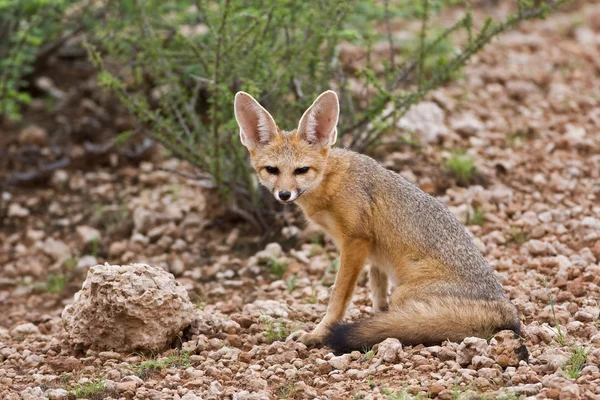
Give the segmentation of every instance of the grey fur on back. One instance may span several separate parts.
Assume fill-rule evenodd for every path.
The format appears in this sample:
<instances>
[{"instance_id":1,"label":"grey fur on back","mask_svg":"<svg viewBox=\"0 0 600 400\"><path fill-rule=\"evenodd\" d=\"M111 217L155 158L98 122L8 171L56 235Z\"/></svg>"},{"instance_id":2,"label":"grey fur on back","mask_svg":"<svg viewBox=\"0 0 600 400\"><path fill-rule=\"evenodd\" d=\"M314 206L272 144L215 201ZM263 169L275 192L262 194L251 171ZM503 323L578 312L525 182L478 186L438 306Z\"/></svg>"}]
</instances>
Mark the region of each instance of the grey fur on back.
<instances>
[{"instance_id":1,"label":"grey fur on back","mask_svg":"<svg viewBox=\"0 0 600 400\"><path fill-rule=\"evenodd\" d=\"M375 219L388 225L379 227L370 227L366 224L362 225L369 230L376 244L385 246L389 241L389 235L396 235L412 249L417 249L422 257L430 257L446 267L449 274L447 287L437 287L438 294L490 300L507 300L503 290L494 274L492 268L475 245L466 230L444 204L432 196L427 194L398 174L386 169L370 157L342 149L333 149L332 158L341 153L351 153L351 157L356 158L356 162L352 162L347 175L351 181L345 183L369 199L370 205L363 204L365 215L375 213L387 216L387 219ZM453 279L460 283L460 287L451 285ZM411 232L404 232L401 228L407 228ZM374 219L365 217L365 222Z\"/></svg>"}]
</instances>

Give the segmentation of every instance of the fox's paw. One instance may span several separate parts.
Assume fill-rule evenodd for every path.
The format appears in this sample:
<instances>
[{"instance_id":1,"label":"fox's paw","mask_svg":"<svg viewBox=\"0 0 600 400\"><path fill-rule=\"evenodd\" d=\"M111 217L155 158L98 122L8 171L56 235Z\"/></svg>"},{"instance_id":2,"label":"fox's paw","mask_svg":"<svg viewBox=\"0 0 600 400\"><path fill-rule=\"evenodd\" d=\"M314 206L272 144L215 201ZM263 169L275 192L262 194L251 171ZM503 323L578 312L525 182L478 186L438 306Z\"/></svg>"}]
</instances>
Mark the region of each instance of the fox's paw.
<instances>
[{"instance_id":1,"label":"fox's paw","mask_svg":"<svg viewBox=\"0 0 600 400\"><path fill-rule=\"evenodd\" d=\"M302 330L297 331L288 336L287 340L295 340L300 342L304 344L309 347L314 346L322 345L324 343L325 339L329 332L328 330L316 329L312 332L308 333Z\"/></svg>"}]
</instances>

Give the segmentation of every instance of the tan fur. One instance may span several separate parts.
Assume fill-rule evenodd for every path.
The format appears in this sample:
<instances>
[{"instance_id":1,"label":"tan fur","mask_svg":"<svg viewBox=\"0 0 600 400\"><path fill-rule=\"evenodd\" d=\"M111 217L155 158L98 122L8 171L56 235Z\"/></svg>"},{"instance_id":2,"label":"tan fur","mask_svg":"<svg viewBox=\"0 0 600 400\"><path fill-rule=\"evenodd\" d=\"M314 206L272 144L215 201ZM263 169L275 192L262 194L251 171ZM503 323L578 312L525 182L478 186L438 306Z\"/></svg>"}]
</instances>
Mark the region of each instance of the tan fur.
<instances>
[{"instance_id":1,"label":"tan fur","mask_svg":"<svg viewBox=\"0 0 600 400\"><path fill-rule=\"evenodd\" d=\"M514 306L509 302L489 265L474 245L466 231L444 205L398 175L382 167L369 157L345 150L330 148L334 133L329 125L323 132L319 130L319 121L329 121L327 113L335 114L330 92L325 92L305 114L313 112L315 123L299 123L300 129L285 133L277 128L269 142L250 150L251 161L262 184L275 194L282 190L297 191L299 195L295 200L308 218L320 225L333 239L341 251L341 262L325 317L312 333L296 333L297 338L307 344L321 344L330 334L330 329L341 321L352 295L360 272L367 260L371 263L370 282L374 307L378 311L386 310L388 277L395 286L389 311L377 314L365 324L359 324L350 333L353 346L395 336L408 343L437 342L448 338L454 340L473 335L481 336L500 329L511 328L517 330L519 323ZM302 167L310 167L309 172L303 175L295 175L294 170ZM278 176L270 174L264 169L268 166L279 168ZM313 130L309 135L301 130L308 124ZM316 136L317 143L308 143L307 138ZM327 103L319 101L327 93Z\"/></svg>"}]
</instances>

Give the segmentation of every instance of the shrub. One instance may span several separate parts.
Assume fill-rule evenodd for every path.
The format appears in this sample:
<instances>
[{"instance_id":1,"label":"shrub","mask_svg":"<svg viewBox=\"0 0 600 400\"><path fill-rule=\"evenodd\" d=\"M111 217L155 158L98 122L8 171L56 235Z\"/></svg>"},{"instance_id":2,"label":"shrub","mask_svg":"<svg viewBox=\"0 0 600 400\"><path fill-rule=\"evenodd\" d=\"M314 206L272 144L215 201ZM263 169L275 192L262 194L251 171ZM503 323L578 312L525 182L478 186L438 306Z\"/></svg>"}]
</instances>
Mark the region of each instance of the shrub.
<instances>
[{"instance_id":1,"label":"shrub","mask_svg":"<svg viewBox=\"0 0 600 400\"><path fill-rule=\"evenodd\" d=\"M456 76L466 61L495 37L526 19L538 18L567 1L518 1L518 10L501 22L489 18L477 24L467 2L459 0L424 0L390 5L390 1L360 0L318 0L303 2L290 0L197 2L148 0L106 1L102 13L82 12L82 21L93 19L94 23L77 25L85 29L91 59L99 69L98 82L117 94L125 107L139 119L140 130L161 143L176 156L188 161L202 172L198 177L214 188L233 211L263 230L270 230L274 202L259 189L238 138L232 103L235 91L244 90L254 96L272 113L282 128L293 128L301 115L319 93L332 87L340 94L342 118L338 131L346 144L361 152L377 145L390 126L430 91ZM28 50L12 41L1 49L8 55L9 72L4 72L2 91L11 93L2 104L3 113L15 116L15 104L29 99L23 91L23 75L16 72L20 66L31 64L43 37L45 41L56 39L62 27L57 21L76 0L18 2L0 1L0 11L22 9L24 3L38 5L31 13L42 28ZM389 27L392 16L419 20L422 28L402 43L397 43ZM450 27L431 26L432 18L441 8L458 4L465 9L464 16ZM363 63L358 72L348 68L340 59L340 46L343 42L359 46ZM19 14L18 18L0 20L0 25L26 30L31 25ZM458 31L467 32L463 47L455 47L450 39ZM387 39L388 55L373 52L373 44ZM53 9L52 18L41 18L45 9ZM378 35L375 24L385 26L384 32ZM29 33L20 36L31 39Z\"/></svg>"},{"instance_id":2,"label":"shrub","mask_svg":"<svg viewBox=\"0 0 600 400\"><path fill-rule=\"evenodd\" d=\"M520 1L517 12L500 22L488 18L477 31L469 8L462 18L449 28L432 35L428 25L431 15L443 6L463 3L459 1L439 1L404 2L393 10L387 1L381 6L369 0L296 2L289 0L273 0L259 4L240 0L227 0L209 5L201 2L191 8L184 2L164 3L157 0L143 2L121 1L121 12L109 13L107 28L94 44L127 67L116 74L104 65L102 53L90 47L93 60L101 70L100 83L118 93L123 102L146 126L149 133L174 153L197 166L233 209L260 228L267 229L273 201L263 199L246 158L245 149L240 145L232 107L233 94L241 89L255 96L271 112L282 127L293 128L302 113L320 92L333 86L340 95L343 119L339 128L341 135L349 135L351 147L363 151L376 145L389 126L429 92L457 74L468 59L495 37L525 19L541 17L549 10L565 2L539 3ZM386 33L391 50L376 74L371 58L372 45L378 38L373 28L373 21L384 21L388 27L392 15L421 19L422 29L407 48L411 53L396 54L391 31ZM349 89L350 76L339 59L339 45L343 42L359 44L365 48L366 66L358 74L359 82L376 94L362 107L358 93ZM467 31L467 40L463 47L455 51L448 38L458 30ZM151 90L139 90L150 84Z\"/></svg>"}]
</instances>

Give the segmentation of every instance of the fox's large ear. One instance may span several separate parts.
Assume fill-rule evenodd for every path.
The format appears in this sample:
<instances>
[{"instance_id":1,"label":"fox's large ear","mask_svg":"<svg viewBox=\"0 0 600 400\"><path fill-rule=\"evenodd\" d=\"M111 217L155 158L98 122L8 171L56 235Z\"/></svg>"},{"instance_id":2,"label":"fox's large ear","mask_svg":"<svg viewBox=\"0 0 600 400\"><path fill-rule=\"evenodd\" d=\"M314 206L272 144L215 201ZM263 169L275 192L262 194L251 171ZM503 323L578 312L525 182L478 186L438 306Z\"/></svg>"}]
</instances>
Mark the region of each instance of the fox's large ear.
<instances>
[{"instance_id":1,"label":"fox's large ear","mask_svg":"<svg viewBox=\"0 0 600 400\"><path fill-rule=\"evenodd\" d=\"M337 95L334 91L328 90L320 95L308 109L304 113L299 123L298 132L305 140L312 144L316 144L323 147L333 145L337 137L337 126L339 115L339 104Z\"/></svg>"},{"instance_id":2,"label":"fox's large ear","mask_svg":"<svg viewBox=\"0 0 600 400\"><path fill-rule=\"evenodd\" d=\"M277 127L275 122L271 115L251 96L244 92L240 91L235 95L234 106L235 116L240 128L240 136L242 144L249 149L255 149L271 141L277 132Z\"/></svg>"}]
</instances>

